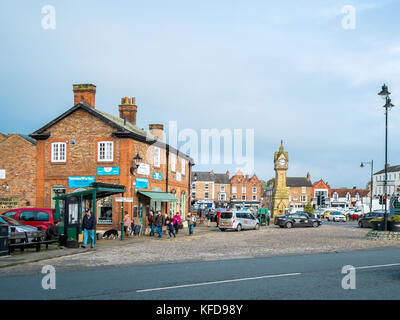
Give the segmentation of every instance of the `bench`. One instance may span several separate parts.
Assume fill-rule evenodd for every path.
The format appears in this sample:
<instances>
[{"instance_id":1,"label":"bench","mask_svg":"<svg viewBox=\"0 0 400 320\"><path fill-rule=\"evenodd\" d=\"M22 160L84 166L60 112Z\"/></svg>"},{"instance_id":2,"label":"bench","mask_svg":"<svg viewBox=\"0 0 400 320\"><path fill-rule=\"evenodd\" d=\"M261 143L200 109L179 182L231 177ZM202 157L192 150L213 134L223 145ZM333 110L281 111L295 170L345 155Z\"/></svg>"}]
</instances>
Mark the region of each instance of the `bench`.
<instances>
[{"instance_id":1,"label":"bench","mask_svg":"<svg viewBox=\"0 0 400 320\"><path fill-rule=\"evenodd\" d=\"M41 245L45 245L47 250L48 249L48 245L53 243L57 243L60 241L58 240L42 240L42 237L40 236L36 238L32 241L28 242L27 234L26 233L22 233L20 234L16 234L12 236L9 236L9 255L14 249L18 248L23 252L25 248L36 248L36 252L39 252L41 249ZM17 243L16 244L16 240L21 240L21 242Z\"/></svg>"}]
</instances>

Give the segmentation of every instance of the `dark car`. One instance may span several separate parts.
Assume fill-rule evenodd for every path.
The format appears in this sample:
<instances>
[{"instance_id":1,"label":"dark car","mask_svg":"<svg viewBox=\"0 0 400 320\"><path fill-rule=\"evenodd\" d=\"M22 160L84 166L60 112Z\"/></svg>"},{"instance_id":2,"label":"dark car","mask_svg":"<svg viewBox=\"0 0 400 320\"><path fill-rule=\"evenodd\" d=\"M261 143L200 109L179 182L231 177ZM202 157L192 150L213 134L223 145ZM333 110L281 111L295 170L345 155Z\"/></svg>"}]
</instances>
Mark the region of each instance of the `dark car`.
<instances>
[{"instance_id":1,"label":"dark car","mask_svg":"<svg viewBox=\"0 0 400 320\"><path fill-rule=\"evenodd\" d=\"M358 224L360 228L372 228L372 224L370 222L372 219L377 218L383 218L384 216L385 215L381 212L378 212L374 211L368 213L363 216L358 220Z\"/></svg>"},{"instance_id":2,"label":"dark car","mask_svg":"<svg viewBox=\"0 0 400 320\"><path fill-rule=\"evenodd\" d=\"M304 213L300 214L296 213L293 214L283 215L275 217L274 224L279 226L282 228L287 227L285 228L300 227L317 227L321 225L322 224L322 220L321 219L313 218L308 215Z\"/></svg>"}]
</instances>

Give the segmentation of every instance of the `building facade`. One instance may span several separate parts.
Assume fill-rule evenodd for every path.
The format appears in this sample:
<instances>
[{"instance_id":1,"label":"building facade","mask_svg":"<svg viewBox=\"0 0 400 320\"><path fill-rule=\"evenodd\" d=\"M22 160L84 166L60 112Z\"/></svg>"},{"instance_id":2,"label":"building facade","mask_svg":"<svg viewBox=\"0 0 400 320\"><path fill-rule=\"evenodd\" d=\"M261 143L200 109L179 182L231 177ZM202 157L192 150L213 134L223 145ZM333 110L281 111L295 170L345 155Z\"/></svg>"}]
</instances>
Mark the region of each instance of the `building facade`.
<instances>
[{"instance_id":1,"label":"building facade","mask_svg":"<svg viewBox=\"0 0 400 320\"><path fill-rule=\"evenodd\" d=\"M260 206L261 202L262 194L262 182L254 173L250 178L249 175L244 175L239 169L236 174L232 176L230 180L231 188L231 197L230 202L234 204L242 205L247 206Z\"/></svg>"},{"instance_id":2,"label":"building facade","mask_svg":"<svg viewBox=\"0 0 400 320\"><path fill-rule=\"evenodd\" d=\"M311 203L313 199L312 190L313 189L309 172L306 177L287 177L286 180L287 191L289 195L289 212L302 211L307 203Z\"/></svg>"},{"instance_id":3,"label":"building facade","mask_svg":"<svg viewBox=\"0 0 400 320\"><path fill-rule=\"evenodd\" d=\"M96 87L91 84L73 85L74 99L74 106L30 135L31 141L22 141L19 149L31 148L26 166L32 173L26 176L33 184L34 195L29 195L30 207L54 207L53 196L88 188L91 182L101 182L126 186L124 197L133 197L133 203L125 203L124 208L136 222L145 225L149 209L158 210L168 213L178 211L184 217L190 208L191 171L194 164L193 159L175 149L163 141L163 126L159 124L151 124L148 132L136 126L137 108L134 98L122 98L118 107L119 117L100 110L95 106ZM115 196L97 201L97 220L99 229L119 228L121 220L121 203L115 201ZM16 170L16 163L2 157L0 170L6 170L6 179L0 180L0 185L4 181L13 187L4 192L0 193L0 197L22 196L14 192L14 183L17 190L23 185L10 173ZM0 141L0 151L8 148L13 141L9 137ZM160 193L172 194L177 201L162 200ZM159 192L159 196L156 202L147 191ZM141 158L140 165L136 168L134 160L135 156Z\"/></svg>"},{"instance_id":4,"label":"building facade","mask_svg":"<svg viewBox=\"0 0 400 320\"><path fill-rule=\"evenodd\" d=\"M387 178L388 182L387 187L387 194L390 196L400 195L400 164L395 166L387 166ZM385 176L385 170L383 169L373 174L373 196L378 197L385 194L384 186Z\"/></svg>"},{"instance_id":5,"label":"building facade","mask_svg":"<svg viewBox=\"0 0 400 320\"><path fill-rule=\"evenodd\" d=\"M216 174L213 170L209 172L199 172L197 171L192 173L192 203L204 204L208 206L222 204L226 203L230 201L231 193L231 187L229 177L229 170L224 174Z\"/></svg>"}]
</instances>

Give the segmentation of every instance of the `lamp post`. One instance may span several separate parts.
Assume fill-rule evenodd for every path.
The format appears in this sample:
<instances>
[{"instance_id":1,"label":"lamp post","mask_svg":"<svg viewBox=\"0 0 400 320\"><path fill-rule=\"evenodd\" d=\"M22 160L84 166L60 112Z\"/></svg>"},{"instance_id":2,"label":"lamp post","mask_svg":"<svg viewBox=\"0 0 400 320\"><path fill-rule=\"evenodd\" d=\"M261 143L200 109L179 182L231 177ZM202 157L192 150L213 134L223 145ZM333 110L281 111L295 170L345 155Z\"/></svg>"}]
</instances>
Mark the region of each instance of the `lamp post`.
<instances>
[{"instance_id":1,"label":"lamp post","mask_svg":"<svg viewBox=\"0 0 400 320\"><path fill-rule=\"evenodd\" d=\"M360 168L364 168L365 164L370 164L371 166L371 178L370 185L371 189L370 194L370 212L372 212L372 205L373 189L373 160L369 161L371 162L361 162Z\"/></svg>"},{"instance_id":2,"label":"lamp post","mask_svg":"<svg viewBox=\"0 0 400 320\"><path fill-rule=\"evenodd\" d=\"M384 191L385 197L384 212L384 231L387 231L387 150L388 124L388 111L395 106L391 103L391 99L389 98L390 92L389 93L388 88L385 84L382 86L382 90L377 94L380 96L385 100L385 105L383 106L385 109L385 170Z\"/></svg>"}]
</instances>

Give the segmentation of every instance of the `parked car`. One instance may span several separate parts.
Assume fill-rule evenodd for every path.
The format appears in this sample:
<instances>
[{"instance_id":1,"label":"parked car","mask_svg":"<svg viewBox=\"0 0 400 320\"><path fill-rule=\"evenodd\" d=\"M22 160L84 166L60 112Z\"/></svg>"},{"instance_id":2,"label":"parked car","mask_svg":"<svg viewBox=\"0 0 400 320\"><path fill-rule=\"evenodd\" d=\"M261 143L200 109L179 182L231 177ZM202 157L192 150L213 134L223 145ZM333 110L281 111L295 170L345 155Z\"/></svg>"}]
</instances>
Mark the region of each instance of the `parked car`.
<instances>
[{"instance_id":1,"label":"parked car","mask_svg":"<svg viewBox=\"0 0 400 320\"><path fill-rule=\"evenodd\" d=\"M375 218L383 218L385 213L374 211L366 214L358 220L358 224L360 228L372 228L372 224L369 221ZM388 216L389 218L389 215Z\"/></svg>"},{"instance_id":2,"label":"parked car","mask_svg":"<svg viewBox=\"0 0 400 320\"><path fill-rule=\"evenodd\" d=\"M331 212L328 216L328 221L341 222L339 221L346 222L346 216L341 212L337 211L335 212Z\"/></svg>"},{"instance_id":3,"label":"parked car","mask_svg":"<svg viewBox=\"0 0 400 320\"><path fill-rule=\"evenodd\" d=\"M285 228L300 227L318 227L322 224L322 220L321 219L313 218L306 214L299 214L295 213L297 214L292 214L277 216L274 220L274 224L279 226L282 228L287 227Z\"/></svg>"},{"instance_id":4,"label":"parked car","mask_svg":"<svg viewBox=\"0 0 400 320\"><path fill-rule=\"evenodd\" d=\"M52 225L54 220L55 213L55 209L37 208L22 208L18 209L14 209L6 211L1 215L9 217L18 221L25 225L28 225L42 230L46 230L48 226Z\"/></svg>"},{"instance_id":5,"label":"parked car","mask_svg":"<svg viewBox=\"0 0 400 320\"><path fill-rule=\"evenodd\" d=\"M45 236L45 231L39 231L36 227L28 226L30 225L25 225L20 222L5 215L0 215L0 224L5 225L7 225L9 230L9 236L14 236L18 234L19 233L25 235L29 242L36 238Z\"/></svg>"},{"instance_id":6,"label":"parked car","mask_svg":"<svg viewBox=\"0 0 400 320\"><path fill-rule=\"evenodd\" d=\"M219 223L219 229L222 231L229 230L227 229L239 231L247 229L252 229L259 230L259 222L253 214L249 212L241 210L239 211L233 211L235 210L230 211L226 210L227 211L221 211Z\"/></svg>"}]
</instances>

